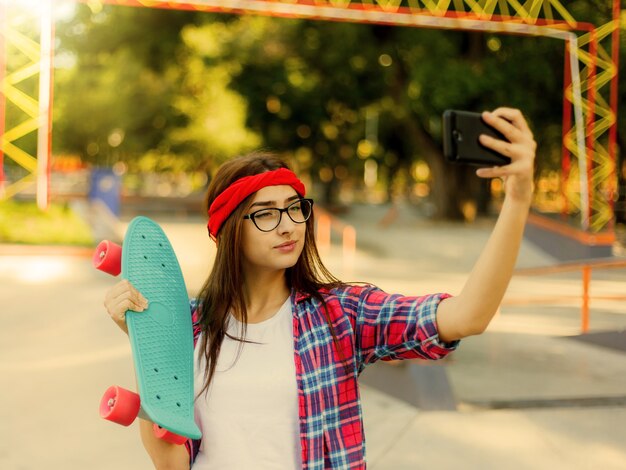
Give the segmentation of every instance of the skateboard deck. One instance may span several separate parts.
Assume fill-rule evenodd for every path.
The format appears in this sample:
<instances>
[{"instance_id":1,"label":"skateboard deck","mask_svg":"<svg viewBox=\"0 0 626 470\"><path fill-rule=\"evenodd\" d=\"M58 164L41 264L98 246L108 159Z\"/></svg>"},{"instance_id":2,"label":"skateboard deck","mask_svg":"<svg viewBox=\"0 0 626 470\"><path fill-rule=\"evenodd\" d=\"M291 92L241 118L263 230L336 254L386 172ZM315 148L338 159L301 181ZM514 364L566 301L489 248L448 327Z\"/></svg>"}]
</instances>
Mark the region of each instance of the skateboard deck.
<instances>
[{"instance_id":1,"label":"skateboard deck","mask_svg":"<svg viewBox=\"0 0 626 470\"><path fill-rule=\"evenodd\" d=\"M193 333L187 290L177 258L166 235L158 224L146 217L135 217L128 227L122 248L121 275L135 286L149 302L148 308L142 312L127 311L126 318L141 405L139 415L176 434L199 440L201 433L194 420Z\"/></svg>"}]
</instances>

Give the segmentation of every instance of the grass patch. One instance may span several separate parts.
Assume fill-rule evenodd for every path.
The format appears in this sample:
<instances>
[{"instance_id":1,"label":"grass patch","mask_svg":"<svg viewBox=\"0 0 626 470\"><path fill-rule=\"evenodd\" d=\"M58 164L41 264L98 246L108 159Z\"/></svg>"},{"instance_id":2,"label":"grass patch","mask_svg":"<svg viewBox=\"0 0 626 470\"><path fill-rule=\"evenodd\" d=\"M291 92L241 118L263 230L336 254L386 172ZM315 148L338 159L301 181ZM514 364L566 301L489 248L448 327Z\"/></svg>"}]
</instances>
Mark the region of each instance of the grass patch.
<instances>
[{"instance_id":1,"label":"grass patch","mask_svg":"<svg viewBox=\"0 0 626 470\"><path fill-rule=\"evenodd\" d=\"M0 243L36 244L41 245L63 245L94 246L94 239L89 225L73 212L68 205L51 204L47 211L40 211L35 202L2 201L0 205Z\"/></svg>"}]
</instances>

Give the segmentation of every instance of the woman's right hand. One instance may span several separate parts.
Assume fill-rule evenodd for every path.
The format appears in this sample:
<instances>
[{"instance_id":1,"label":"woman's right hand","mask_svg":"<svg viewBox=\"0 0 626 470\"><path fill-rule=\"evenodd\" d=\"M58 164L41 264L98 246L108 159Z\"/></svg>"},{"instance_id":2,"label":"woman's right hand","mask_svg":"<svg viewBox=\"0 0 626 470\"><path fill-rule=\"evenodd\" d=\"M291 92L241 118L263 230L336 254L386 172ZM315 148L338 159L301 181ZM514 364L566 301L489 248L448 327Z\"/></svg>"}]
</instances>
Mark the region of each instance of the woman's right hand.
<instances>
[{"instance_id":1,"label":"woman's right hand","mask_svg":"<svg viewBox=\"0 0 626 470\"><path fill-rule=\"evenodd\" d=\"M104 305L108 313L115 323L128 335L128 330L125 319L126 311L130 310L138 312L144 311L148 306L148 302L140 292L127 280L122 280L113 286L105 295Z\"/></svg>"}]
</instances>

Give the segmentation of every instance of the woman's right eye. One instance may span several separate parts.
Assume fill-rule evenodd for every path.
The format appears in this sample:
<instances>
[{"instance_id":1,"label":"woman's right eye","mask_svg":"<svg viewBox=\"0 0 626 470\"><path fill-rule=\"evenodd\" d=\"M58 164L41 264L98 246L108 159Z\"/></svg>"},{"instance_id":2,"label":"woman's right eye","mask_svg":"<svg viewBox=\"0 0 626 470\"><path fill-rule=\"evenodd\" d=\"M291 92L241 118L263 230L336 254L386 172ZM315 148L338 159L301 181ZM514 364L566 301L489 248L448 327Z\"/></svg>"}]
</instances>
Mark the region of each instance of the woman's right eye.
<instances>
[{"instance_id":1,"label":"woman's right eye","mask_svg":"<svg viewBox=\"0 0 626 470\"><path fill-rule=\"evenodd\" d=\"M264 211L260 212L255 213L255 217L260 219L262 218L266 218L271 217L272 213L271 211Z\"/></svg>"}]
</instances>

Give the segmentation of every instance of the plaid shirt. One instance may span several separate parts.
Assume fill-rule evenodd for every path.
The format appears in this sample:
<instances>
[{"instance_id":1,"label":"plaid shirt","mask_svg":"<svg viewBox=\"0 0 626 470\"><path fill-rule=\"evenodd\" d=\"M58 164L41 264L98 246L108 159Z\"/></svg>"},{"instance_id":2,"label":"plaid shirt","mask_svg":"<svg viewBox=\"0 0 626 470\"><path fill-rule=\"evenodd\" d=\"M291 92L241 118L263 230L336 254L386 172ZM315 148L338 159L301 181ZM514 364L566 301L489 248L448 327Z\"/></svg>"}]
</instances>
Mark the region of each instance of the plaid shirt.
<instances>
[{"instance_id":1,"label":"plaid shirt","mask_svg":"<svg viewBox=\"0 0 626 470\"><path fill-rule=\"evenodd\" d=\"M327 304L328 312L342 354L338 353L320 302L311 296L293 291L291 297L293 317L294 351L298 390L300 433L303 469L312 470L335 469L366 469L363 422L357 378L367 365L380 360L389 360L419 358L426 359L440 359L456 348L459 342L443 343L439 340L436 322L436 312L439 302L450 295L437 294L420 297L410 297L388 294L373 286L344 286L321 292ZM187 445L192 466L198 452L200 441L189 441ZM198 338L200 330L194 310L194 341Z\"/></svg>"}]
</instances>

